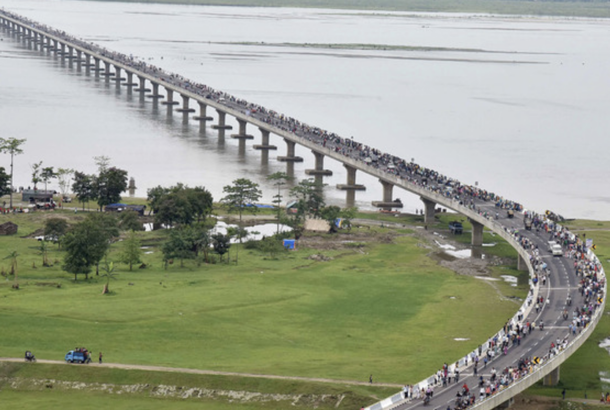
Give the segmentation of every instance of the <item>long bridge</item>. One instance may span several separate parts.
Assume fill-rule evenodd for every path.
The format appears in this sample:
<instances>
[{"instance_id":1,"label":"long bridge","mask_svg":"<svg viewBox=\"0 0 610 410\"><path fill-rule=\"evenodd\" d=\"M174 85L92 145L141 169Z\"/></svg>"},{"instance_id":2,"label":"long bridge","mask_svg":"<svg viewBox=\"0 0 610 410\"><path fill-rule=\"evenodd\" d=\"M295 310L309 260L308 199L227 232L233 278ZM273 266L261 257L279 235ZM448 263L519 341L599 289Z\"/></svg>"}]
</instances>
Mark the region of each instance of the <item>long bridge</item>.
<instances>
[{"instance_id":1,"label":"long bridge","mask_svg":"<svg viewBox=\"0 0 610 410\"><path fill-rule=\"evenodd\" d=\"M366 188L356 183L356 172L360 171L378 178L383 187L383 198L373 204L382 208L396 208L402 205L392 200L394 186L419 196L424 203L426 224L433 224L437 206L449 208L467 217L472 225L472 246L482 246L485 227L514 246L518 256L518 268L529 271L529 294L521 307L504 327L474 350L424 380L370 406L367 410L410 409L424 407L424 397L432 392L431 406L436 409L469 407L486 410L510 404L514 396L540 380L549 385L559 382L561 364L584 343L593 331L604 311L606 287L605 274L600 262L584 241L548 215L525 211L522 205L477 187L463 184L432 170L299 121L208 87L120 53L116 53L2 9L0 13L0 28L2 32L30 48L66 60L91 74L130 88L156 102L160 100L171 110L174 105L188 119L196 110L190 107L191 100L199 105L199 113L191 118L204 126L214 119L206 112L209 106L217 112L217 122L211 126L222 136L232 127L226 124L226 115L235 117L240 129L230 137L238 139L241 146L254 137L247 133L247 125L257 127L261 134L261 143L252 147L266 154L278 148L270 143L270 134L282 137L286 145L286 155L276 158L287 163L304 161L294 153L297 144L311 150L315 159L315 167L304 171L319 180L333 172L324 168L324 158L328 157L341 163L347 169L347 182L336 186L350 193ZM564 257L555 257L546 250L551 239L561 244ZM534 224L531 230L523 229L526 218ZM174 100L174 95L180 95L182 103ZM507 210L514 212L514 217L508 218ZM529 326L543 323L544 327ZM490 361L483 366L486 357Z\"/></svg>"}]
</instances>

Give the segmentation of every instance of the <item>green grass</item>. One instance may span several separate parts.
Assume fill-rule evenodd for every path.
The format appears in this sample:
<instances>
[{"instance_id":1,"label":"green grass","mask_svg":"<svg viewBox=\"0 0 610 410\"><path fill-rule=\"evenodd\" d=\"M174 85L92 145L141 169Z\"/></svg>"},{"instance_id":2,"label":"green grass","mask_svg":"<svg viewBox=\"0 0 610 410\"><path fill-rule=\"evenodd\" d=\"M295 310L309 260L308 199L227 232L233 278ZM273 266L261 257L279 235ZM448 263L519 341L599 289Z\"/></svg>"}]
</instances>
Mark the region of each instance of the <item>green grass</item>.
<instances>
[{"instance_id":1,"label":"green grass","mask_svg":"<svg viewBox=\"0 0 610 410\"><path fill-rule=\"evenodd\" d=\"M20 357L25 349L32 349L40 358L61 359L66 351L76 346L87 346L95 352L102 350L110 362L152 364L242 372L363 380L372 372L378 381L396 382L417 381L435 371L439 363L459 357L496 331L516 307L508 301L498 302L498 294L488 292L488 285L441 268L426 256L426 251L415 246L418 239L399 236L394 244L378 245L324 252L335 259L331 262L314 262L306 257L320 251L305 249L282 255L275 261L268 261L258 252L241 250L239 267L224 264L206 265L199 268L190 262L182 270L177 263L163 271L157 244L151 239L145 262L151 267L129 273L121 264L119 280L111 282L111 296L100 296L104 280L94 276L89 280L76 282L57 265L50 268L32 268L41 258L36 252L37 242L33 239L0 238L0 247L8 252L15 249L22 255L19 260L19 292L11 289L12 280L0 283L0 308L3 312L3 330L0 339L4 355ZM44 217L40 214L5 216L20 224L20 236L33 232ZM485 321L483 327L470 313L473 309L484 310L491 304L495 306L496 320ZM50 259L61 261L62 254L55 249ZM115 259L120 246L114 245L110 258ZM471 338L470 342L454 342L454 338Z\"/></svg>"}]
</instances>

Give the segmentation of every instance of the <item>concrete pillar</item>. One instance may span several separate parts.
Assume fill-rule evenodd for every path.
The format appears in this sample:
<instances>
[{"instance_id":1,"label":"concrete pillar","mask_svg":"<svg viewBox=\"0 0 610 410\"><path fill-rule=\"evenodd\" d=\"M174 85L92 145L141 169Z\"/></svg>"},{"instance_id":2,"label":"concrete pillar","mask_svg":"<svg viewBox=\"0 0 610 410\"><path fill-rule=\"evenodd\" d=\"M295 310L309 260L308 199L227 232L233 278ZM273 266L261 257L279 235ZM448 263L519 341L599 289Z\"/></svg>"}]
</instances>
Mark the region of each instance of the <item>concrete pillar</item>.
<instances>
[{"instance_id":1,"label":"concrete pillar","mask_svg":"<svg viewBox=\"0 0 610 410\"><path fill-rule=\"evenodd\" d=\"M481 224L471 219L469 219L470 222L472 226L472 237L471 244L474 246L481 246L483 243L483 232L484 226Z\"/></svg>"},{"instance_id":2,"label":"concrete pillar","mask_svg":"<svg viewBox=\"0 0 610 410\"><path fill-rule=\"evenodd\" d=\"M210 121L214 118L210 116L207 116L207 104L204 103L200 101L197 101L197 102L199 106L199 115L194 117L192 117L196 120L202 121L202 124L205 124L206 121Z\"/></svg>"},{"instance_id":3,"label":"concrete pillar","mask_svg":"<svg viewBox=\"0 0 610 410\"><path fill-rule=\"evenodd\" d=\"M146 81L146 77L142 76L138 76L139 82L139 87L134 90L142 93L151 91L151 90L145 87Z\"/></svg>"},{"instance_id":4,"label":"concrete pillar","mask_svg":"<svg viewBox=\"0 0 610 410\"><path fill-rule=\"evenodd\" d=\"M121 76L121 72L122 68L120 66L116 65L114 65L114 73L115 77L114 79L117 83L118 86L123 79Z\"/></svg>"},{"instance_id":5,"label":"concrete pillar","mask_svg":"<svg viewBox=\"0 0 610 410\"><path fill-rule=\"evenodd\" d=\"M111 64L108 62L104 61L104 75L106 76L107 80L108 78L111 74L110 68Z\"/></svg>"},{"instance_id":6,"label":"concrete pillar","mask_svg":"<svg viewBox=\"0 0 610 410\"><path fill-rule=\"evenodd\" d=\"M66 52L66 47L64 43L61 43L60 46L60 53L59 53L62 57L62 59L65 54Z\"/></svg>"},{"instance_id":7,"label":"concrete pillar","mask_svg":"<svg viewBox=\"0 0 610 410\"><path fill-rule=\"evenodd\" d=\"M383 201L373 201L371 205L382 208L402 208L403 204L399 201L394 201L392 197L393 197L393 190L394 184L391 183L384 180L380 179L380 183L382 184L383 190Z\"/></svg>"},{"instance_id":8,"label":"concrete pillar","mask_svg":"<svg viewBox=\"0 0 610 410\"><path fill-rule=\"evenodd\" d=\"M74 58L73 57L73 47L69 46L67 46L67 51L65 57L65 58L70 59Z\"/></svg>"},{"instance_id":9,"label":"concrete pillar","mask_svg":"<svg viewBox=\"0 0 610 410\"><path fill-rule=\"evenodd\" d=\"M147 96L149 98L157 99L161 99L165 97L161 95L159 93L159 84L154 82L152 82L152 94Z\"/></svg>"},{"instance_id":10,"label":"concrete pillar","mask_svg":"<svg viewBox=\"0 0 610 410\"><path fill-rule=\"evenodd\" d=\"M518 267L517 265L518 270L523 271L527 271L528 269L527 265L525 261L520 254L519 256L518 254Z\"/></svg>"},{"instance_id":11,"label":"concrete pillar","mask_svg":"<svg viewBox=\"0 0 610 410\"><path fill-rule=\"evenodd\" d=\"M79 66L80 67L82 60L82 51L80 50L76 50L76 58L75 60L76 62Z\"/></svg>"},{"instance_id":12,"label":"concrete pillar","mask_svg":"<svg viewBox=\"0 0 610 410\"><path fill-rule=\"evenodd\" d=\"M100 71L101 70L100 65L100 59L96 57L94 57L94 61L95 61L94 65L94 69L96 72L97 75Z\"/></svg>"},{"instance_id":13,"label":"concrete pillar","mask_svg":"<svg viewBox=\"0 0 610 410\"><path fill-rule=\"evenodd\" d=\"M227 125L226 124L226 112L224 112L218 109L216 109L216 110L218 114L218 124L213 125L212 127L213 129L222 130L231 130L233 126Z\"/></svg>"},{"instance_id":14,"label":"concrete pillar","mask_svg":"<svg viewBox=\"0 0 610 410\"><path fill-rule=\"evenodd\" d=\"M560 368L559 366L543 378L543 386L555 386L559 383L560 377Z\"/></svg>"},{"instance_id":15,"label":"concrete pillar","mask_svg":"<svg viewBox=\"0 0 610 410\"><path fill-rule=\"evenodd\" d=\"M253 148L259 150L265 151L272 150L276 150L278 146L272 145L270 145L269 142L270 131L266 129L258 127L261 132L262 138L262 142L261 144L253 145ZM268 151L266 157L268 158Z\"/></svg>"},{"instance_id":16,"label":"concrete pillar","mask_svg":"<svg viewBox=\"0 0 610 410\"><path fill-rule=\"evenodd\" d=\"M182 107L177 109L176 111L181 112L185 114L193 112L195 112L195 110L189 107L189 102L190 98L189 97L185 95L181 95L183 101L182 106Z\"/></svg>"},{"instance_id":17,"label":"concrete pillar","mask_svg":"<svg viewBox=\"0 0 610 410\"><path fill-rule=\"evenodd\" d=\"M128 87L132 87L137 85L137 83L133 82L133 77L134 73L130 71L125 70L126 72L126 82L121 85Z\"/></svg>"},{"instance_id":18,"label":"concrete pillar","mask_svg":"<svg viewBox=\"0 0 610 410\"><path fill-rule=\"evenodd\" d=\"M341 190L355 191L356 190L366 190L366 187L364 185L356 184L356 171L357 169L349 165L344 163L343 165L347 171L347 179L346 184L337 184L337 188Z\"/></svg>"},{"instance_id":19,"label":"concrete pillar","mask_svg":"<svg viewBox=\"0 0 610 410\"><path fill-rule=\"evenodd\" d=\"M302 162L303 158L295 155L295 149L296 143L293 141L284 138L285 143L286 141L287 148L287 152L285 156L279 156L278 155L277 160L281 162Z\"/></svg>"},{"instance_id":20,"label":"concrete pillar","mask_svg":"<svg viewBox=\"0 0 610 410\"><path fill-rule=\"evenodd\" d=\"M325 154L312 150L315 160L315 169L306 169L305 172L306 175L321 176L332 176L332 171L324 169L324 160Z\"/></svg>"},{"instance_id":21,"label":"concrete pillar","mask_svg":"<svg viewBox=\"0 0 610 410\"><path fill-rule=\"evenodd\" d=\"M424 221L426 225L435 223L435 213L436 203L426 198L422 197L421 198L421 199L424 204L425 214Z\"/></svg>"},{"instance_id":22,"label":"concrete pillar","mask_svg":"<svg viewBox=\"0 0 610 410\"><path fill-rule=\"evenodd\" d=\"M91 66L91 55L89 54L85 54L85 59L86 69L89 70Z\"/></svg>"},{"instance_id":23,"label":"concrete pillar","mask_svg":"<svg viewBox=\"0 0 610 410\"><path fill-rule=\"evenodd\" d=\"M237 121L239 125L239 131L237 134L233 134L232 133L231 138L238 139L241 141L254 139L254 137L253 136L246 133L247 121L238 118Z\"/></svg>"},{"instance_id":24,"label":"concrete pillar","mask_svg":"<svg viewBox=\"0 0 610 410\"><path fill-rule=\"evenodd\" d=\"M167 105L176 105L180 104L178 102L173 100L173 89L166 87L166 91L167 95L166 100L162 102L162 104Z\"/></svg>"}]
</instances>

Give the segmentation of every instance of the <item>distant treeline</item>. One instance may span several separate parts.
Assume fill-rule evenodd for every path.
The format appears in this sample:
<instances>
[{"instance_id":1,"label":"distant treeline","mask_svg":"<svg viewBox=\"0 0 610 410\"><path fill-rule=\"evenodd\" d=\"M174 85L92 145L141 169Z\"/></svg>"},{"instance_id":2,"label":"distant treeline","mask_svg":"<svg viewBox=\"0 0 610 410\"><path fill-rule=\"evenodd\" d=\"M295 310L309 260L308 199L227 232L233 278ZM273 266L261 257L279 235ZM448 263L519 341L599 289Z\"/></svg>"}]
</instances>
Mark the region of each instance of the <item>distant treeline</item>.
<instances>
[{"instance_id":1,"label":"distant treeline","mask_svg":"<svg viewBox=\"0 0 610 410\"><path fill-rule=\"evenodd\" d=\"M486 13L520 15L538 15L582 17L610 17L610 0L469 0L95 0L99 1L116 1L146 3L186 4L195 5L236 6L263 7L285 7L359 10L392 11L437 12Z\"/></svg>"}]
</instances>

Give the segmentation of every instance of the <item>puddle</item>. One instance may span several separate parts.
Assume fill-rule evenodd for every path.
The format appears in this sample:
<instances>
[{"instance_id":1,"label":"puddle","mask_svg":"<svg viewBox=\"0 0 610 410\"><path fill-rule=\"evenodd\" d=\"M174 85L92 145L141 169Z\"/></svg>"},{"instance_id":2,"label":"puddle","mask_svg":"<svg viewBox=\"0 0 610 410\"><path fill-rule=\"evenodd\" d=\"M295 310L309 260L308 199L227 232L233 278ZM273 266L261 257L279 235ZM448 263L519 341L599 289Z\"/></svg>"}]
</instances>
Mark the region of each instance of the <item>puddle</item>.
<instances>
[{"instance_id":1,"label":"puddle","mask_svg":"<svg viewBox=\"0 0 610 410\"><path fill-rule=\"evenodd\" d=\"M452 340L457 341L468 341L471 339L469 338L455 338Z\"/></svg>"},{"instance_id":2,"label":"puddle","mask_svg":"<svg viewBox=\"0 0 610 410\"><path fill-rule=\"evenodd\" d=\"M498 281L501 279L491 277L479 276L475 276L476 280L477 279L489 281Z\"/></svg>"},{"instance_id":3,"label":"puddle","mask_svg":"<svg viewBox=\"0 0 610 410\"><path fill-rule=\"evenodd\" d=\"M249 233L247 237L242 239L243 241L252 240L260 240L264 237L270 236L274 235L277 231L277 224L273 223L267 223L243 228ZM226 234L228 227L237 227L237 225L229 225L222 221L218 221L216 225L210 232L211 234L218 233ZM289 226L280 224L279 227L280 232L284 232L291 231L291 228ZM238 243L239 241L237 238L231 239L231 243Z\"/></svg>"},{"instance_id":4,"label":"puddle","mask_svg":"<svg viewBox=\"0 0 610 410\"><path fill-rule=\"evenodd\" d=\"M484 243L483 242L482 247L493 247L497 245L497 243Z\"/></svg>"},{"instance_id":5,"label":"puddle","mask_svg":"<svg viewBox=\"0 0 610 410\"><path fill-rule=\"evenodd\" d=\"M510 275L501 275L501 277L505 282L509 283L512 287L516 287L518 283L518 278L514 276Z\"/></svg>"}]
</instances>

